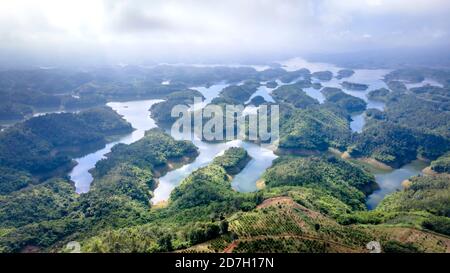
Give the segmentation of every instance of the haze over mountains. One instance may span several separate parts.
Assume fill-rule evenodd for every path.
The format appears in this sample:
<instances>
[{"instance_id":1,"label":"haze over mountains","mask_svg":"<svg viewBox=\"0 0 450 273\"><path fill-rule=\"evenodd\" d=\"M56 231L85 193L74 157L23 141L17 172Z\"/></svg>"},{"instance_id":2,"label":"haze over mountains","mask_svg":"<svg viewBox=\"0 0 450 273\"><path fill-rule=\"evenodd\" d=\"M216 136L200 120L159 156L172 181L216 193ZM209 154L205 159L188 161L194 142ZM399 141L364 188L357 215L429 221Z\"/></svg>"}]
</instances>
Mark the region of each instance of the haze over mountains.
<instances>
[{"instance_id":1,"label":"haze over mountains","mask_svg":"<svg viewBox=\"0 0 450 273\"><path fill-rule=\"evenodd\" d=\"M84 1L59 1L47 0L39 1L19 0L15 1L3 1L0 13L0 59L3 67L23 65L41 66L125 64L146 64L166 62L203 63L248 63L269 62L295 56L306 56L310 54L329 54L355 52L375 52L380 55L380 50L392 52L391 56L411 48L411 56L420 56L424 51L419 49L443 49L447 56L450 42L449 30L450 2L443 0L388 0L342 1L337 0L315 1L309 0L267 1L176 1L172 0L140 1L108 1L104 0Z\"/></svg>"},{"instance_id":2,"label":"haze over mountains","mask_svg":"<svg viewBox=\"0 0 450 273\"><path fill-rule=\"evenodd\" d=\"M146 253L169 252L259 253L292 252L296 253L371 252L375 243L381 252L450 252L450 2L442 0L302 0L219 1L215 0L143 0L41 1L0 1L0 253L21 252L67 252L74 241L82 252Z\"/></svg>"}]
</instances>

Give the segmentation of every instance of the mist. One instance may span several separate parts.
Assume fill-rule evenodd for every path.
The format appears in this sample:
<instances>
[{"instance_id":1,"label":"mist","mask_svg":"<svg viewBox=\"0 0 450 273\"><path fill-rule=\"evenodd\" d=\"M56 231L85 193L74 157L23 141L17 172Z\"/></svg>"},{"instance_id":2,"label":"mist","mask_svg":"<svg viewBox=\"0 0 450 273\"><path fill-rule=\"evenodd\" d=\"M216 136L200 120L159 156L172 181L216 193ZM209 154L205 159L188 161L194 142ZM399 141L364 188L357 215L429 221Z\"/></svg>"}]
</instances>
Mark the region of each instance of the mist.
<instances>
[{"instance_id":1,"label":"mist","mask_svg":"<svg viewBox=\"0 0 450 273\"><path fill-rule=\"evenodd\" d=\"M44 0L38 1L26 0L0 1L0 60L3 66L26 65L48 66L61 65L129 64L176 63L249 63L268 62L296 56L320 55L370 51L374 52L387 51L401 52L406 49L416 52L426 51L435 48L450 48L450 2L445 0L283 0L250 0L246 1L238 0L177 0L128 1L110 0ZM448 50L441 50L448 55Z\"/></svg>"}]
</instances>

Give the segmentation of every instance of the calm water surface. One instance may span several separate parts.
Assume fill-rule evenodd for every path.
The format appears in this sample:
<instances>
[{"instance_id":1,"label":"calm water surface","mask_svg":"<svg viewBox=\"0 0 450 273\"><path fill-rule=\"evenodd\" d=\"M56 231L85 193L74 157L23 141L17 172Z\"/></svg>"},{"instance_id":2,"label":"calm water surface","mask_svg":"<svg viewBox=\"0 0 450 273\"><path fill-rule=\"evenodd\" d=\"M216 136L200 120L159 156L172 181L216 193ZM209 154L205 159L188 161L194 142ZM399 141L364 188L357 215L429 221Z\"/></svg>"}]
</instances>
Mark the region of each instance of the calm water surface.
<instances>
[{"instance_id":1,"label":"calm water surface","mask_svg":"<svg viewBox=\"0 0 450 273\"><path fill-rule=\"evenodd\" d=\"M369 195L366 203L369 209L374 209L379 203L386 195L402 188L402 182L407 179L422 173L422 171L428 164L422 161L417 160L406 165L401 168L390 171L381 171L375 172L375 179L378 184L380 189Z\"/></svg>"},{"instance_id":2,"label":"calm water surface","mask_svg":"<svg viewBox=\"0 0 450 273\"><path fill-rule=\"evenodd\" d=\"M76 193L84 193L89 191L91 182L92 182L93 178L89 171L90 169L94 168L96 163L101 159L105 158L105 154L109 153L114 145L119 143L130 144L142 138L147 130L156 127L155 122L150 117L148 109L154 104L162 100L144 100L140 101L120 102L113 102L106 104L118 113L136 129L131 133L123 137L118 140L107 144L104 148L80 158L76 158L75 160L77 164L69 174L70 179L75 182Z\"/></svg>"},{"instance_id":3,"label":"calm water surface","mask_svg":"<svg viewBox=\"0 0 450 273\"><path fill-rule=\"evenodd\" d=\"M199 148L199 156L191 163L169 172L159 179L159 184L154 193L153 204L168 199L172 190L185 178L194 171L209 164L215 157L222 154L227 149L231 147L244 147L253 158L242 171L233 178L232 186L236 191L247 192L257 191L256 182L267 168L271 166L273 160L277 157L272 150L250 143L237 140L224 143L207 143L197 139L192 139L193 143ZM123 137L117 141L108 144L102 149L75 160L79 164L70 172L70 177L74 182L78 193L88 192L93 177L87 172L94 167L96 162L100 160L118 143L130 144L142 138L146 130L156 127L155 122L150 118L149 107L161 100L146 100L142 101L120 102L109 103L107 104L124 117L136 130L130 134ZM385 195L401 188L402 181L420 173L425 166L422 162L416 161L401 168L388 172L374 172L377 182L381 188L368 197L367 204L369 208L374 208ZM384 103L367 100L367 93L371 90L386 87L382 79L390 70L355 70L355 74L349 78L338 80L334 78L328 82L320 82L325 87L341 87L340 83L345 80L369 85L369 89L365 91L354 91L342 89L346 93L364 99L368 104L368 108L384 109ZM300 59L294 59L283 63L285 69L290 71L302 68L308 68L312 72L324 70L329 70L335 73L341 69L333 65L322 63L310 63ZM192 88L202 93L206 99L199 105L200 109L205 106L218 96L222 90L228 84L217 84L209 87L198 87ZM350 127L355 132L361 132L364 126L364 113L353 115ZM254 97L260 95L270 102L274 102L271 93L274 89L261 85L248 101ZM321 91L306 87L305 92L312 97L323 103L325 99ZM256 112L257 107L247 106L245 110L247 114ZM284 85L280 81L278 85Z\"/></svg>"},{"instance_id":4,"label":"calm water surface","mask_svg":"<svg viewBox=\"0 0 450 273\"><path fill-rule=\"evenodd\" d=\"M202 141L197 137L190 139L199 150L199 156L191 163L169 172L160 178L158 186L154 192L154 196L151 201L155 204L159 202L168 200L173 189L179 185L189 174L198 169L207 165L212 162L214 158L224 153L224 151L231 147L244 147L252 158L246 167L237 175L233 178L232 187L237 190L243 192L257 191L256 182L267 168L271 166L273 160L277 157L273 151L255 144L236 140L223 143L210 143ZM220 94L220 91L228 85L224 84L214 85L208 88L204 87L190 88L197 90L203 94L206 100L196 107L203 108L216 97ZM268 99L272 99L270 95L271 89L262 86L258 88L258 94ZM257 108L253 106L247 106L245 110L253 113ZM171 135L176 139L185 139L184 135Z\"/></svg>"}]
</instances>

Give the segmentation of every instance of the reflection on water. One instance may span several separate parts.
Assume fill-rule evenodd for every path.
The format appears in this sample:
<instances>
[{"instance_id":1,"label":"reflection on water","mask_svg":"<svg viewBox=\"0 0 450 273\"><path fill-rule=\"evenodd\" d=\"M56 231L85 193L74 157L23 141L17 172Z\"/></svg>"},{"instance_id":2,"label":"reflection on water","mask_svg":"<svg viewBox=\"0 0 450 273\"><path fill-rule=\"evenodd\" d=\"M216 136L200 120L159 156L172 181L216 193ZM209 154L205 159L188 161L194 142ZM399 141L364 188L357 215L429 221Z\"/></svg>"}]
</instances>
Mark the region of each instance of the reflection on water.
<instances>
[{"instance_id":1,"label":"reflection on water","mask_svg":"<svg viewBox=\"0 0 450 273\"><path fill-rule=\"evenodd\" d=\"M375 178L380 188L380 189L369 195L366 203L369 209L374 209L379 203L386 195L402 188L402 182L407 179L422 173L422 170L428 165L422 161L417 160L406 165L401 168L386 172L387 171L382 172L382 171L375 172Z\"/></svg>"},{"instance_id":2,"label":"reflection on water","mask_svg":"<svg viewBox=\"0 0 450 273\"><path fill-rule=\"evenodd\" d=\"M162 100L145 100L141 101L119 102L113 102L106 104L118 113L136 129L131 133L114 142L107 144L103 149L74 160L78 163L69 174L70 179L75 182L76 193L84 193L89 191L90 185L93 179L92 175L89 172L90 169L94 168L96 163L101 159L105 158L105 154L109 153L114 145L119 143L130 144L142 138L146 130L156 127L155 122L150 117L148 109L154 104Z\"/></svg>"}]
</instances>

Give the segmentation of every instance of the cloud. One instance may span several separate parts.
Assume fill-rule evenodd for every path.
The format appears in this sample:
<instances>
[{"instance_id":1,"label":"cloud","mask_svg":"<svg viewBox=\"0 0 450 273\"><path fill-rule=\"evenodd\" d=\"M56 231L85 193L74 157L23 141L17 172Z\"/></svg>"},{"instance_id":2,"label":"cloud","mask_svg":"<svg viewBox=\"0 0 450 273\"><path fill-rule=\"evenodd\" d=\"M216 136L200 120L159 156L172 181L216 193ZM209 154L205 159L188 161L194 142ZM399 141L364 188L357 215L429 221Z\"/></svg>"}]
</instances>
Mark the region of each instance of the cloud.
<instances>
[{"instance_id":1,"label":"cloud","mask_svg":"<svg viewBox=\"0 0 450 273\"><path fill-rule=\"evenodd\" d=\"M329 52L396 47L450 45L448 31L450 27L450 1L444 0L229 0L132 0L128 1L114 0L18 0L0 2L0 54L13 51L17 54L42 57L57 52L61 57L78 55L126 61L147 59L156 60L183 58L254 56L288 54L292 55L313 52Z\"/></svg>"}]
</instances>

